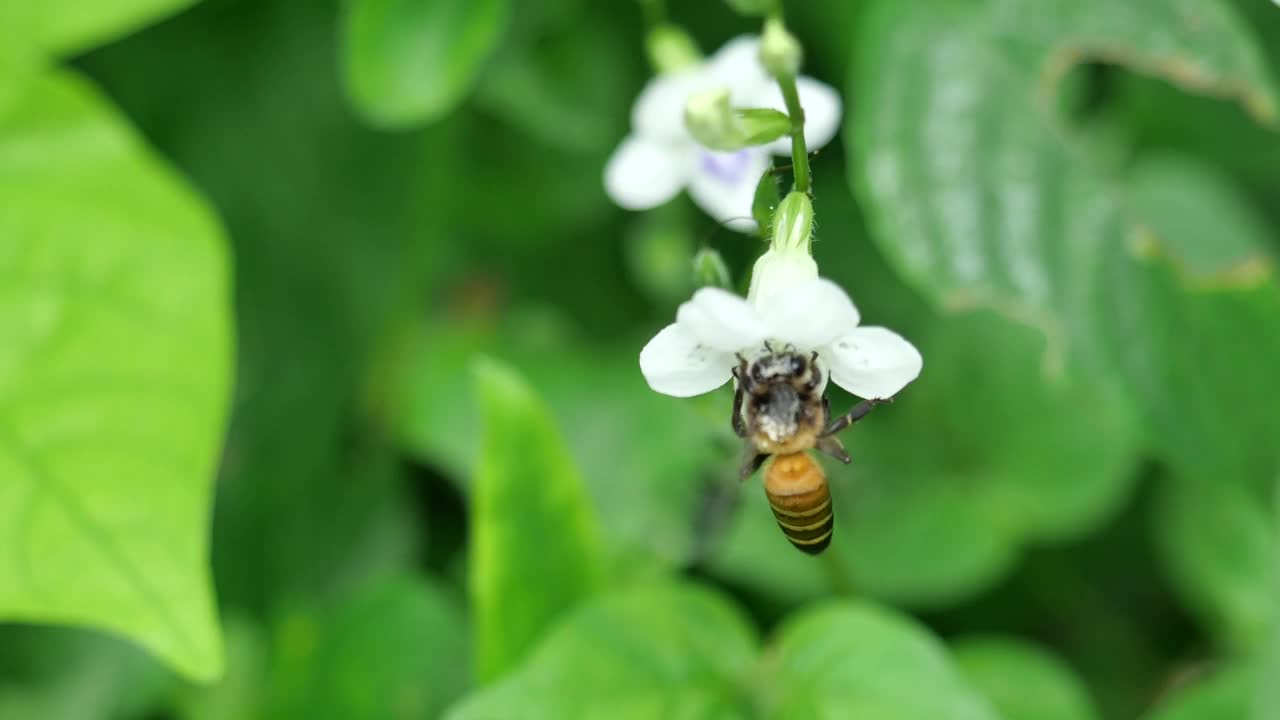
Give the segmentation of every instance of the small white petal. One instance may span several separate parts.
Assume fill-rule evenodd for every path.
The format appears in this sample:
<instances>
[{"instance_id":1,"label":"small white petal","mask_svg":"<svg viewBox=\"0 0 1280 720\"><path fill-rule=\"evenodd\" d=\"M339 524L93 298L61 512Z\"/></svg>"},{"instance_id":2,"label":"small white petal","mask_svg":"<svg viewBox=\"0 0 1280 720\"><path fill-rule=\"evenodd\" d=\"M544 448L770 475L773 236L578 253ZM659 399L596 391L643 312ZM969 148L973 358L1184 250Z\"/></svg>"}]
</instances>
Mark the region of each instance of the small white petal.
<instances>
[{"instance_id":1,"label":"small white petal","mask_svg":"<svg viewBox=\"0 0 1280 720\"><path fill-rule=\"evenodd\" d=\"M682 304L677 311L677 324L701 344L720 351L732 353L761 344L767 338L765 328L755 309L743 298L720 288L708 287L696 291L691 300Z\"/></svg>"},{"instance_id":2,"label":"small white petal","mask_svg":"<svg viewBox=\"0 0 1280 720\"><path fill-rule=\"evenodd\" d=\"M842 111L842 101L835 89L828 85L812 78L802 76L797 79L797 87L805 117L805 138L807 147L810 151L823 147L833 139L840 127ZM787 107L776 84L765 88L752 100L756 105L785 111ZM791 154L791 142L789 137L784 137L767 146L771 154L786 155Z\"/></svg>"},{"instance_id":3,"label":"small white petal","mask_svg":"<svg viewBox=\"0 0 1280 720\"><path fill-rule=\"evenodd\" d=\"M626 137L610 158L605 168L604 181L606 192L618 205L631 210L648 209L662 204L674 197L686 184L690 175L689 153L694 150L692 146L682 146L634 136Z\"/></svg>"},{"instance_id":4,"label":"small white petal","mask_svg":"<svg viewBox=\"0 0 1280 720\"><path fill-rule=\"evenodd\" d=\"M689 188L690 195L698 205L714 219L739 232L751 232L757 227L751 213L756 187L769 165L769 155L758 148L748 148L734 153L717 153L702 149L693 163Z\"/></svg>"},{"instance_id":5,"label":"small white petal","mask_svg":"<svg viewBox=\"0 0 1280 720\"><path fill-rule=\"evenodd\" d=\"M674 73L656 76L648 82L634 103L631 117L633 132L640 136L659 140L691 142L684 124L684 109L689 96L710 86L703 66L697 66Z\"/></svg>"},{"instance_id":6,"label":"small white petal","mask_svg":"<svg viewBox=\"0 0 1280 720\"><path fill-rule=\"evenodd\" d=\"M844 389L862 398L884 399L891 397L919 375L922 368L922 358L918 350L909 342L894 332L881 327L861 327L833 342L824 354L830 366L831 380Z\"/></svg>"},{"instance_id":7,"label":"small white petal","mask_svg":"<svg viewBox=\"0 0 1280 720\"><path fill-rule=\"evenodd\" d=\"M859 321L859 313L845 291L832 281L820 278L788 289L773 296L760 306L759 311L772 338L791 343L802 349L813 349L825 346L855 330Z\"/></svg>"},{"instance_id":8,"label":"small white petal","mask_svg":"<svg viewBox=\"0 0 1280 720\"><path fill-rule=\"evenodd\" d=\"M641 371L650 387L657 392L677 397L688 397L708 392L724 384L731 376L733 357L698 344L696 339L677 325L672 324L663 329L641 349L639 359Z\"/></svg>"},{"instance_id":9,"label":"small white petal","mask_svg":"<svg viewBox=\"0 0 1280 720\"><path fill-rule=\"evenodd\" d=\"M754 35L741 35L724 44L708 61L705 67L706 77L711 86L730 88L732 104L737 107L748 107L764 88L773 83L760 61L760 39Z\"/></svg>"}]
</instances>

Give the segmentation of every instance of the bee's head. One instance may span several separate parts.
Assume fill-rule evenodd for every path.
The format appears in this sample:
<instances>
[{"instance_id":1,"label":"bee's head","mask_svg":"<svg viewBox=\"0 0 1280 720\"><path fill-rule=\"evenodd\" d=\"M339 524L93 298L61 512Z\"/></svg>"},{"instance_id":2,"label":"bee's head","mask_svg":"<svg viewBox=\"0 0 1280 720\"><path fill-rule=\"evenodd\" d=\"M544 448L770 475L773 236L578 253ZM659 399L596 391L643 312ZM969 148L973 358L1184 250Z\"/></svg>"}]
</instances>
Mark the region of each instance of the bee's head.
<instances>
[{"instance_id":1,"label":"bee's head","mask_svg":"<svg viewBox=\"0 0 1280 720\"><path fill-rule=\"evenodd\" d=\"M783 382L791 384L799 389L816 387L821 381L821 372L815 365L812 354L808 355L788 349L781 351L769 351L756 358L751 364L749 370L752 381L758 385L763 385Z\"/></svg>"}]
</instances>

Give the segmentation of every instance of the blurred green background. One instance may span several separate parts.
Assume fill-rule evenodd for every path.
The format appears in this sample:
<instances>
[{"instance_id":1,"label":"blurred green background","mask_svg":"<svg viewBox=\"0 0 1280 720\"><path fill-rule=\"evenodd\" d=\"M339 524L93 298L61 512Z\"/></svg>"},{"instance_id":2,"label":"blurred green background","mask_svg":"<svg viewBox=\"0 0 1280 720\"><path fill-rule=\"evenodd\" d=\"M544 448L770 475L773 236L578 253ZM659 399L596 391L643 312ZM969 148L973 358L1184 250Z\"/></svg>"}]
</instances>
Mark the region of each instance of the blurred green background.
<instances>
[{"instance_id":1,"label":"blurred green background","mask_svg":"<svg viewBox=\"0 0 1280 720\"><path fill-rule=\"evenodd\" d=\"M728 389L686 401L651 393L637 369L638 350L693 290L692 253L714 247L742 283L763 242L716 226L684 197L646 214L619 211L603 193L601 169L629 126L630 105L648 77L642 4L580 0L125 0L0 3L0 621L0 719L535 718L884 718L1246 720L1280 719L1280 303L1274 260L1280 245L1280 8L1261 0L786 2L789 25L807 49L804 72L839 88L845 100L845 132L813 158L818 263L855 298L864 318L910 337L926 357L923 377L847 435L852 466L828 465L837 511L836 543L819 559L795 552L774 525L756 477L739 485ZM708 52L760 23L721 2L673 3L669 15ZM151 650L99 630L39 625L41 620L120 631Z\"/></svg>"}]
</instances>

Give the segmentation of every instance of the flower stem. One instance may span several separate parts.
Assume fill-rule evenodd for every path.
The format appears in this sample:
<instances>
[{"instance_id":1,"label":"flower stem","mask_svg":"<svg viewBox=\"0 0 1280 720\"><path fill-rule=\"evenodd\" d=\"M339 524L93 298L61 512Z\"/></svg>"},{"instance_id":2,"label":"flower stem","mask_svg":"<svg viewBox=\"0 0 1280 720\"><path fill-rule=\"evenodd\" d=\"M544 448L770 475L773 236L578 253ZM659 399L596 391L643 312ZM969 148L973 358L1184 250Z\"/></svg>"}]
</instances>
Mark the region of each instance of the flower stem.
<instances>
[{"instance_id":1,"label":"flower stem","mask_svg":"<svg viewBox=\"0 0 1280 720\"><path fill-rule=\"evenodd\" d=\"M800 101L795 76L782 76L777 79L791 121L792 159L794 183L794 191L809 194L811 190L807 148L804 133L805 116Z\"/></svg>"}]
</instances>

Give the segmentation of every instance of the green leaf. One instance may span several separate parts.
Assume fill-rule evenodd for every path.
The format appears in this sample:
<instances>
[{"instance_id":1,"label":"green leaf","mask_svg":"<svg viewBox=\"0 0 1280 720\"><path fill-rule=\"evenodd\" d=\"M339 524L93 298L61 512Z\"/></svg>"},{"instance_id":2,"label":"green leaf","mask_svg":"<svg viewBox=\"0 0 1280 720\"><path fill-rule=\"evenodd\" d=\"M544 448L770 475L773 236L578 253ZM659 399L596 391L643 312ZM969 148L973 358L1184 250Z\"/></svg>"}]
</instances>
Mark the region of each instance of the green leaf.
<instances>
[{"instance_id":1,"label":"green leaf","mask_svg":"<svg viewBox=\"0 0 1280 720\"><path fill-rule=\"evenodd\" d=\"M830 720L865 717L889 720L997 720L998 716L979 693L970 686L952 662L942 644L913 621L877 606L840 602L809 611L784 623L759 677L764 681L756 683L764 718Z\"/></svg>"},{"instance_id":2,"label":"green leaf","mask_svg":"<svg viewBox=\"0 0 1280 720\"><path fill-rule=\"evenodd\" d=\"M1226 178L1210 167L1186 158L1164 157L1141 164L1133 172L1134 202L1155 219L1155 233L1142 235L1124 248L1114 248L1107 258L1105 303L1113 309L1104 322L1113 354L1154 430L1152 439L1163 458L1185 479L1208 483L1245 483L1259 489L1280 471L1280 416L1273 401L1280 393L1280 286L1276 282L1265 226Z\"/></svg>"},{"instance_id":3,"label":"green leaf","mask_svg":"<svg viewBox=\"0 0 1280 720\"><path fill-rule=\"evenodd\" d=\"M447 720L490 720L494 718L521 718L525 720L648 720L655 718L714 718L721 720L747 717L739 686L756 653L756 638L742 613L719 594L697 586L665 583L624 589L600 597L570 615L549 633L521 667L497 684L470 696L446 715Z\"/></svg>"},{"instance_id":4,"label":"green leaf","mask_svg":"<svg viewBox=\"0 0 1280 720\"><path fill-rule=\"evenodd\" d=\"M1100 173L1086 149L1057 116L1057 83L1071 67L1087 61L1113 62L1169 80L1189 90L1236 98L1264 122L1277 119L1277 95L1249 32L1223 0L1180 4L1157 0L1081 4L1072 0L990 0L984 3L879 1L855 41L857 77L851 79L851 106L875 110L849 114L847 138L859 149L850 177L868 207L878 243L894 265L939 306L950 309L987 306L1041 329L1048 342L1046 353L1055 364L1077 359L1092 368L1104 364L1097 323L1112 307L1099 301L1100 270L1106 248L1122 245L1147 219L1125 204L1121 188Z\"/></svg>"},{"instance_id":5,"label":"green leaf","mask_svg":"<svg viewBox=\"0 0 1280 720\"><path fill-rule=\"evenodd\" d=\"M1174 480L1162 486L1156 510L1156 535L1162 558L1182 599L1229 649L1240 651L1258 648L1269 640L1275 619L1280 583L1280 545L1277 541L1277 529L1266 505L1245 487L1229 481L1201 482Z\"/></svg>"},{"instance_id":6,"label":"green leaf","mask_svg":"<svg viewBox=\"0 0 1280 720\"><path fill-rule=\"evenodd\" d=\"M517 37L506 37L476 86L476 103L529 136L561 151L591 156L600 164L627 131L629 105L634 98L632 89L642 82L636 70L638 56L612 5L574 2L571 11L549 21L527 16L547 12L542 4L518 3L512 8L511 36L525 30Z\"/></svg>"},{"instance_id":7,"label":"green leaf","mask_svg":"<svg viewBox=\"0 0 1280 720\"><path fill-rule=\"evenodd\" d=\"M29 14L29 29L37 35L41 49L53 55L67 56L82 52L104 44L194 5L199 0L46 0L38 3L13 3L31 5L34 11Z\"/></svg>"},{"instance_id":8,"label":"green leaf","mask_svg":"<svg viewBox=\"0 0 1280 720\"><path fill-rule=\"evenodd\" d=\"M855 461L845 485L834 494L838 517L836 539L855 586L891 598L930 604L965 597L987 586L1007 570L1023 544L1075 538L1090 531L1117 510L1133 483L1139 447L1136 418L1112 387L1099 379L1046 374L1036 334L987 312L943 319L920 343L929 366L892 407L882 408L847 435L846 445Z\"/></svg>"},{"instance_id":9,"label":"green leaf","mask_svg":"<svg viewBox=\"0 0 1280 720\"><path fill-rule=\"evenodd\" d=\"M781 198L778 179L772 166L763 174L758 182L753 198L752 209L752 216L763 235L768 236L772 230L774 212L781 202Z\"/></svg>"},{"instance_id":10,"label":"green leaf","mask_svg":"<svg viewBox=\"0 0 1280 720\"><path fill-rule=\"evenodd\" d=\"M0 355L0 533L12 539L0 554L0 616L11 619L91 625L128 635L190 677L207 680L221 673L222 655L209 579L207 538L210 490L226 413L231 351L226 268L221 233L210 211L146 147L89 85L71 74L45 76L0 124L0 271L0 325L7 329Z\"/></svg>"},{"instance_id":11,"label":"green leaf","mask_svg":"<svg viewBox=\"0 0 1280 720\"><path fill-rule=\"evenodd\" d=\"M383 128L403 128L439 120L461 102L471 89L482 66L500 36L508 10L507 0L354 0L348 4L343 21L344 49L344 75L347 92L356 109L373 125Z\"/></svg>"},{"instance_id":12,"label":"green leaf","mask_svg":"<svg viewBox=\"0 0 1280 720\"><path fill-rule=\"evenodd\" d=\"M129 717L143 717L158 710L175 683L174 676L165 666L131 642L98 631L44 626L11 626L0 626L0 641L5 657L0 660L0 720L112 720Z\"/></svg>"},{"instance_id":13,"label":"green leaf","mask_svg":"<svg viewBox=\"0 0 1280 720\"><path fill-rule=\"evenodd\" d=\"M1003 720L1096 720L1099 716L1083 683L1062 660L1036 645L1013 638L983 637L964 639L953 643L953 658L971 684L979 689L999 711Z\"/></svg>"},{"instance_id":14,"label":"green leaf","mask_svg":"<svg viewBox=\"0 0 1280 720\"><path fill-rule=\"evenodd\" d=\"M595 514L588 500L581 477L548 408L517 373L493 360L480 360L475 365L478 393L484 421L484 436L473 483L471 520L472 546L470 583L475 622L476 678L482 683L491 682L514 667L559 616L596 590L599 583L601 547Z\"/></svg>"},{"instance_id":15,"label":"green leaf","mask_svg":"<svg viewBox=\"0 0 1280 720\"><path fill-rule=\"evenodd\" d=\"M413 576L397 576L374 581L330 606L287 613L276 629L266 710L261 716L272 718L298 718L339 717L354 720L404 720L436 717L463 692L468 680L466 627L461 611L442 587Z\"/></svg>"},{"instance_id":16,"label":"green leaf","mask_svg":"<svg viewBox=\"0 0 1280 720\"><path fill-rule=\"evenodd\" d=\"M491 332L440 324L431 325L410 342L400 387L401 405L396 422L401 442L411 454L445 471L465 487L480 445L480 421L476 401L465 384L458 383L476 352L499 356L522 370L550 406L583 477L600 520L612 575L644 564L680 565L690 560L699 539L698 506L709 473L729 465L732 452L717 439L728 433L727 396L707 398L716 411L712 420L700 414L698 404L660 396L648 388L636 365L640 341L593 349L554 330L549 338L520 342L518 332L530 334L537 319L529 312L512 314L511 323Z\"/></svg>"},{"instance_id":17,"label":"green leaf","mask_svg":"<svg viewBox=\"0 0 1280 720\"><path fill-rule=\"evenodd\" d=\"M224 627L227 651L227 671L218 683L208 686L197 686L183 689L175 699L175 711L180 720L260 720L269 679L269 645L261 629L250 620L236 616L226 618Z\"/></svg>"},{"instance_id":18,"label":"green leaf","mask_svg":"<svg viewBox=\"0 0 1280 720\"><path fill-rule=\"evenodd\" d=\"M1170 694L1159 703L1155 710L1145 717L1149 720L1243 720L1248 718L1250 702L1250 688L1254 675L1249 667L1237 666L1215 670L1187 685L1182 686Z\"/></svg>"}]
</instances>

